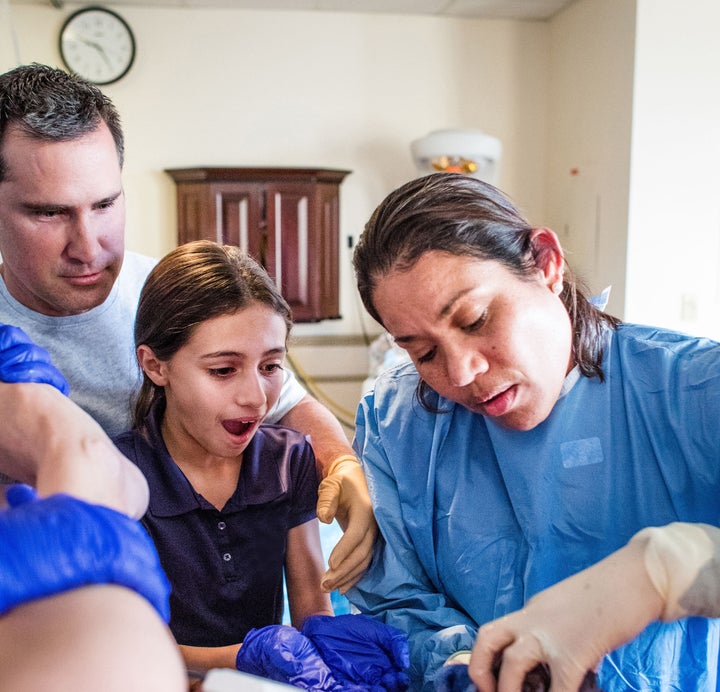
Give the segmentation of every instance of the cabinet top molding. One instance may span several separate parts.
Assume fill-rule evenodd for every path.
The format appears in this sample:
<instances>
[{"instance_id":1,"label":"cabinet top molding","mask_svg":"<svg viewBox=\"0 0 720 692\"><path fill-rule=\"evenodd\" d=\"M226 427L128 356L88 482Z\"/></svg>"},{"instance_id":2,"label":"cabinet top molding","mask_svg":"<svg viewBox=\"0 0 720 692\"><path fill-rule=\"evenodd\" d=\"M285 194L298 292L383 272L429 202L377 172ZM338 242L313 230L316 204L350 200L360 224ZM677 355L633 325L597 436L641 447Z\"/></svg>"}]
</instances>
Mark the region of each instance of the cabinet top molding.
<instances>
[{"instance_id":1,"label":"cabinet top molding","mask_svg":"<svg viewBox=\"0 0 720 692\"><path fill-rule=\"evenodd\" d=\"M176 183L239 182L266 181L270 179L277 181L326 182L338 184L352 171L347 170L316 168L253 167L194 167L192 168L177 168L165 169L165 171Z\"/></svg>"}]
</instances>

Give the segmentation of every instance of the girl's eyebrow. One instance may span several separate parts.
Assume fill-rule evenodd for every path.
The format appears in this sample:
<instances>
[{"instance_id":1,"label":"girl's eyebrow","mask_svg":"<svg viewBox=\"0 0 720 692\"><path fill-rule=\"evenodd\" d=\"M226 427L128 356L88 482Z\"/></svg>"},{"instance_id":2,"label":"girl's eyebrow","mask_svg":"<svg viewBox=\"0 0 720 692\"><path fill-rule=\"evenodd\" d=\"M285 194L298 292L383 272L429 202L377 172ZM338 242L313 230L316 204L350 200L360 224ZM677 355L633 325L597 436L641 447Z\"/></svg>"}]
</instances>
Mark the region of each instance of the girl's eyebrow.
<instances>
[{"instance_id":1,"label":"girl's eyebrow","mask_svg":"<svg viewBox=\"0 0 720 692\"><path fill-rule=\"evenodd\" d=\"M245 357L246 354L236 351L218 351L213 353L203 354L201 357L205 359L209 359L221 357L235 357L240 358ZM283 355L287 352L285 347L275 347L264 352L262 356L279 355Z\"/></svg>"}]
</instances>

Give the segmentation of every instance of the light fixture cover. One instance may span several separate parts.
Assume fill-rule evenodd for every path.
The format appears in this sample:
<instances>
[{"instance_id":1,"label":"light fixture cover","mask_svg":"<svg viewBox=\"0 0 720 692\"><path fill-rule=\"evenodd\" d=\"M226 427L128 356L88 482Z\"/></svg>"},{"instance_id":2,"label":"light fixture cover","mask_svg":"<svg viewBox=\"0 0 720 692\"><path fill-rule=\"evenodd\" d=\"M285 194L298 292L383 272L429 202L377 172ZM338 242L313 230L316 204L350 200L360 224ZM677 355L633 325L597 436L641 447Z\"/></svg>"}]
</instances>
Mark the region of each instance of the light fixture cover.
<instances>
[{"instance_id":1,"label":"light fixture cover","mask_svg":"<svg viewBox=\"0 0 720 692\"><path fill-rule=\"evenodd\" d=\"M425 137L412 141L410 146L417 170L422 175L440 171L448 171L465 173L493 184L497 184L502 148L500 140L477 129L444 129L431 132Z\"/></svg>"}]
</instances>

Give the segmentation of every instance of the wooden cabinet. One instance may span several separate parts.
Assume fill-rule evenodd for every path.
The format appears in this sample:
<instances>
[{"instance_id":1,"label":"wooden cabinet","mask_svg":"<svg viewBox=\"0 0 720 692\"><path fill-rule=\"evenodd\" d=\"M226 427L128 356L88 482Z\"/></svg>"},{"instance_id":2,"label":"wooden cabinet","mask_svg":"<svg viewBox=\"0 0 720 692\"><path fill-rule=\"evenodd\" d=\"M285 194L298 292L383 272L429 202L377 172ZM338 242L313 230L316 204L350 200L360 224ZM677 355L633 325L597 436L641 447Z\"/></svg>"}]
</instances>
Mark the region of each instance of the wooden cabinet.
<instances>
[{"instance_id":1,"label":"wooden cabinet","mask_svg":"<svg viewBox=\"0 0 720 692\"><path fill-rule=\"evenodd\" d=\"M344 170L297 168L203 168L165 169L177 186L178 244L198 239L210 239L224 244L237 245L260 262L274 279L291 308L296 322L308 322L339 318L339 185L349 172Z\"/></svg>"}]
</instances>

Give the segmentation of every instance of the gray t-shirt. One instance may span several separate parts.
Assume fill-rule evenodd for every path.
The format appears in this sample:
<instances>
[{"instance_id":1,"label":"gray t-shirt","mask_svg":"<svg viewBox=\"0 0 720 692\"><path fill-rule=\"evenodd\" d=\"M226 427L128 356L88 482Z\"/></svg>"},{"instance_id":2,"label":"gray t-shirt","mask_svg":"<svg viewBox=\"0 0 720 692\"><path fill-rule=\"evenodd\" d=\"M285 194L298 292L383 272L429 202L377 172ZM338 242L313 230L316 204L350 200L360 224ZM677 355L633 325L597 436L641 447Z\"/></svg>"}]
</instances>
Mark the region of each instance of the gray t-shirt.
<instances>
[{"instance_id":1,"label":"gray t-shirt","mask_svg":"<svg viewBox=\"0 0 720 692\"><path fill-rule=\"evenodd\" d=\"M135 253L126 252L121 272L107 299L99 306L79 315L56 317L43 315L27 308L12 297L0 276L0 322L21 327L36 343L49 351L53 362L63 373L71 385L70 398L99 422L108 435L112 437L130 429L132 400L141 382L140 371L136 361L133 335L135 315L141 290L147 275L158 260ZM277 422L305 396L306 392L287 368L282 392L279 400L267 418L267 422Z\"/></svg>"}]
</instances>

